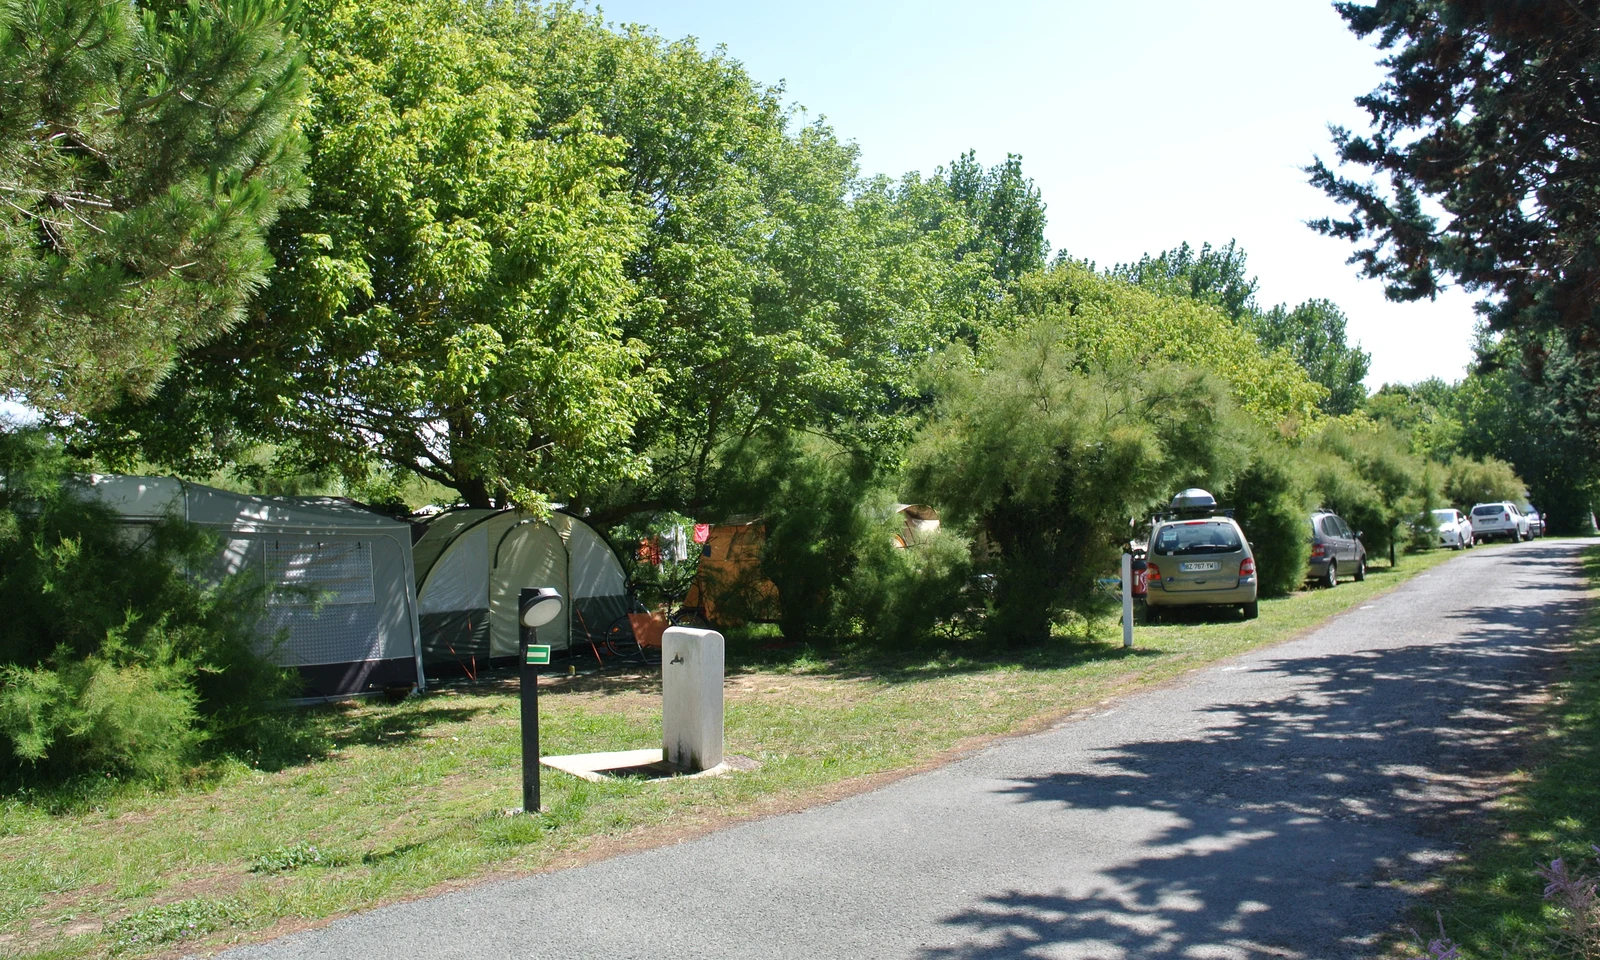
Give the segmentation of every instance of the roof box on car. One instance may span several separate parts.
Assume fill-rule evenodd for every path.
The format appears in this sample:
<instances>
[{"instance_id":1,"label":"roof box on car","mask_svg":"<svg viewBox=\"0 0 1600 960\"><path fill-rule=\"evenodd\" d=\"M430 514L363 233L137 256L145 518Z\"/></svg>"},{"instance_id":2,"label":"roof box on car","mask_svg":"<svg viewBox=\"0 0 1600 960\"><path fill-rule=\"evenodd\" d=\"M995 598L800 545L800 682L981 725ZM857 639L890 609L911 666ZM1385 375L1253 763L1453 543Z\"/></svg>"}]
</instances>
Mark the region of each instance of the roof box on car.
<instances>
[{"instance_id":1,"label":"roof box on car","mask_svg":"<svg viewBox=\"0 0 1600 960\"><path fill-rule=\"evenodd\" d=\"M1172 510L1182 512L1209 512L1215 510L1217 503L1216 499L1206 490L1199 488L1189 488L1178 493L1172 500L1170 506Z\"/></svg>"}]
</instances>

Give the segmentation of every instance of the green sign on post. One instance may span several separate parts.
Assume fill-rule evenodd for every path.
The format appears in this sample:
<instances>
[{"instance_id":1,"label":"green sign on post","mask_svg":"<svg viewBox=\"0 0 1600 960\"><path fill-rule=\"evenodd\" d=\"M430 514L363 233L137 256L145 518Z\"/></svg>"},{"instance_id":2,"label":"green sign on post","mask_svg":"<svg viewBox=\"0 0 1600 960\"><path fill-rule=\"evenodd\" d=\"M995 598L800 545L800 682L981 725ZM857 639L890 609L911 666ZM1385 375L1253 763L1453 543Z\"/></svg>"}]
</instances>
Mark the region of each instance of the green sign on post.
<instances>
[{"instance_id":1,"label":"green sign on post","mask_svg":"<svg viewBox=\"0 0 1600 960\"><path fill-rule=\"evenodd\" d=\"M551 654L551 645L529 644L526 649L526 655L525 664L530 665L549 665Z\"/></svg>"}]
</instances>

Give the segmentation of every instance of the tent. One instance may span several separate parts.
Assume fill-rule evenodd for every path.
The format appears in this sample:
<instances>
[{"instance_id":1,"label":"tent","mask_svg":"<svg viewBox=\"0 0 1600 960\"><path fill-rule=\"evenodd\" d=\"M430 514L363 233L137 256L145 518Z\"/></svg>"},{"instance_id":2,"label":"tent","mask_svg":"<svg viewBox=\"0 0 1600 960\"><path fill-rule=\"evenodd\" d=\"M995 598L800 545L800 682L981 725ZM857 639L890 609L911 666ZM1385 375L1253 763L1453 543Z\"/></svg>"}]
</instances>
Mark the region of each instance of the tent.
<instances>
[{"instance_id":1,"label":"tent","mask_svg":"<svg viewBox=\"0 0 1600 960\"><path fill-rule=\"evenodd\" d=\"M607 542L581 519L556 511L543 520L520 510L457 508L440 513L426 520L426 531L414 546L422 655L425 664L458 663L470 671L496 658L516 656L520 637L516 605L522 588L551 586L567 600L564 617L538 629L538 641L560 651L578 643L602 640L608 625L628 611L627 576Z\"/></svg>"},{"instance_id":2,"label":"tent","mask_svg":"<svg viewBox=\"0 0 1600 960\"><path fill-rule=\"evenodd\" d=\"M412 524L374 512L348 500L322 497L267 497L239 494L169 478L95 475L89 478L88 489L129 524L150 523L172 516L211 529L223 539L215 573L230 575L256 569L264 579L266 588L262 628L264 649L278 664L299 670L306 698L337 697L411 684L423 687L416 595L412 584ZM282 633L283 641L267 647L268 640Z\"/></svg>"}]
</instances>

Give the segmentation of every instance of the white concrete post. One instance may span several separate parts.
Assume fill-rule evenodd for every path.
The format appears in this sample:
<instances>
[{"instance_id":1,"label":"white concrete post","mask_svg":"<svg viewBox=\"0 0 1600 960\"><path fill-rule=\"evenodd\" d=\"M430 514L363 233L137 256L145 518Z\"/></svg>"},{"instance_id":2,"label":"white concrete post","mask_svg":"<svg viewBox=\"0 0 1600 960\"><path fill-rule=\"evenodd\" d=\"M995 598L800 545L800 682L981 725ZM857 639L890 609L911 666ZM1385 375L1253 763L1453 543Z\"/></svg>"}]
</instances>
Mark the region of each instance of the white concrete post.
<instances>
[{"instance_id":1,"label":"white concrete post","mask_svg":"<svg viewBox=\"0 0 1600 960\"><path fill-rule=\"evenodd\" d=\"M695 773L721 765L724 755L724 700L725 644L723 636L716 631L674 626L663 632L662 651L664 760L681 772Z\"/></svg>"},{"instance_id":2,"label":"white concrete post","mask_svg":"<svg viewBox=\"0 0 1600 960\"><path fill-rule=\"evenodd\" d=\"M1123 552L1121 560L1122 619L1124 648L1131 648L1133 644L1133 611L1132 588L1133 575L1132 566L1132 555L1128 552Z\"/></svg>"}]
</instances>

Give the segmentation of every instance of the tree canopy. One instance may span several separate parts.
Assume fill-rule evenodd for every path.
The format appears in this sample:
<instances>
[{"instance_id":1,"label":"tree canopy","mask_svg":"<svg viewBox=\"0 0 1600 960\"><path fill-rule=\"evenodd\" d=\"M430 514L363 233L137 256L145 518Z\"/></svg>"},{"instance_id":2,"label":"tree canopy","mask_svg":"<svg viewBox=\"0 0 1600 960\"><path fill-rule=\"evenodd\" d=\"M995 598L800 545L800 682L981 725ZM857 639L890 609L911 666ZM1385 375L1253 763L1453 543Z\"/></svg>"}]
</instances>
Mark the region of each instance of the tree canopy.
<instances>
[{"instance_id":1,"label":"tree canopy","mask_svg":"<svg viewBox=\"0 0 1600 960\"><path fill-rule=\"evenodd\" d=\"M1592 291L1600 280L1600 153L1596 141L1596 103L1600 101L1600 4L1592 0L1510 4L1488 0L1385 0L1370 4L1348 2L1335 5L1351 30L1387 51L1385 82L1357 101L1371 117L1370 133L1332 130L1337 159L1381 177L1378 183L1347 178L1318 158L1308 169L1313 182L1346 208L1347 217L1316 220L1312 227L1358 245L1352 258L1367 276L1384 280L1389 297L1406 301L1435 296L1448 279L1490 296L1485 305L1494 328L1563 329L1581 356L1600 351L1600 318Z\"/></svg>"},{"instance_id":2,"label":"tree canopy","mask_svg":"<svg viewBox=\"0 0 1600 960\"><path fill-rule=\"evenodd\" d=\"M205 343L239 320L272 264L264 234L281 211L303 199L303 144L296 123L307 95L300 51L281 6L266 0L193 0L187 3L120 3L107 0L36 0L0 6L0 227L0 388L47 412L85 410L105 405L125 391L144 397L154 389L179 351Z\"/></svg>"}]
</instances>

